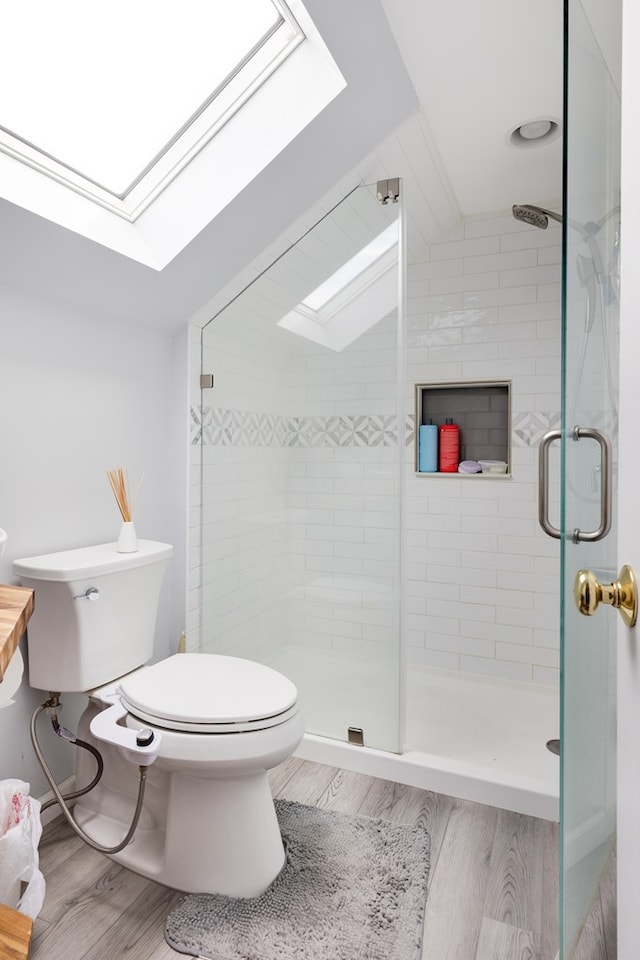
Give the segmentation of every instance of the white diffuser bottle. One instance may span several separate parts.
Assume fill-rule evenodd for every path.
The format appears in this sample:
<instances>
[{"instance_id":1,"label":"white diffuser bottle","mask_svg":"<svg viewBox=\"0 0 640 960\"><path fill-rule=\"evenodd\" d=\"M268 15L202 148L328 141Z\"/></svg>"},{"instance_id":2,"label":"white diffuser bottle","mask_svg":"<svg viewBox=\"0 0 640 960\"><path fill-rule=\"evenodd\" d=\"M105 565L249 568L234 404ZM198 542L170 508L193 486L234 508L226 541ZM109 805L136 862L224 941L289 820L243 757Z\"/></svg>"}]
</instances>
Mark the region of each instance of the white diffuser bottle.
<instances>
[{"instance_id":1,"label":"white diffuser bottle","mask_svg":"<svg viewBox=\"0 0 640 960\"><path fill-rule=\"evenodd\" d=\"M107 472L107 476L118 505L123 522L121 527L116 546L117 553L132 553L138 551L138 539L132 517L133 508L143 477L141 477L133 500L130 499L126 474L121 468Z\"/></svg>"},{"instance_id":2,"label":"white diffuser bottle","mask_svg":"<svg viewBox=\"0 0 640 960\"><path fill-rule=\"evenodd\" d=\"M122 553L131 553L138 551L138 539L133 521L123 521L117 541L117 552Z\"/></svg>"}]
</instances>

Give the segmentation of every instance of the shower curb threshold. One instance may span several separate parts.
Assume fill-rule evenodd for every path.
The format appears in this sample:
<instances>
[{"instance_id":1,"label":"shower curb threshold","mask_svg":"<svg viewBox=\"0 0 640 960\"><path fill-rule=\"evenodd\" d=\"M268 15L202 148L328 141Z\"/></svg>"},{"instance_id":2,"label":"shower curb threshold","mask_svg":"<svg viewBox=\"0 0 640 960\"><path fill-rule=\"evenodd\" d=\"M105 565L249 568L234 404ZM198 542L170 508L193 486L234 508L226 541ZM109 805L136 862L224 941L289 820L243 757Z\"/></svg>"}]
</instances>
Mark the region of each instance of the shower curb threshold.
<instances>
[{"instance_id":1,"label":"shower curb threshold","mask_svg":"<svg viewBox=\"0 0 640 960\"><path fill-rule=\"evenodd\" d=\"M350 771L394 781L407 785L552 821L559 820L559 800L557 787L541 779L510 776L485 766L479 766L434 755L410 750L402 754L395 754L365 746L359 746L307 733L294 755L303 759L340 767Z\"/></svg>"}]
</instances>

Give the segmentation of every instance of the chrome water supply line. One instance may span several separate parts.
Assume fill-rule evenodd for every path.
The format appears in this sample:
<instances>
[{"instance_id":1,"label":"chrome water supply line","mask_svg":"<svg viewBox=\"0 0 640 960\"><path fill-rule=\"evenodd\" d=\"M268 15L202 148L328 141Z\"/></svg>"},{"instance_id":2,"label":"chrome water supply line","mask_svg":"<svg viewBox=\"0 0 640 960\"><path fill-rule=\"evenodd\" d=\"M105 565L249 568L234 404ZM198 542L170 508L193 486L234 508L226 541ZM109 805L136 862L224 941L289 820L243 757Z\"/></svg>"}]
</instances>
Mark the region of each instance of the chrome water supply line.
<instances>
[{"instance_id":1,"label":"chrome water supply line","mask_svg":"<svg viewBox=\"0 0 640 960\"><path fill-rule=\"evenodd\" d=\"M146 785L147 765L139 765L139 779L137 800L133 818L125 836L118 844L112 847L103 846L87 835L75 821L66 802L75 799L91 791L101 779L104 765L101 754L94 746L79 738L59 723L58 714L62 707L59 693L50 691L50 698L35 709L31 717L30 730L31 739L35 753L55 797L41 806L43 810L54 804L59 804L66 819L76 834L93 849L107 855L118 853L130 843L136 831L142 810ZM37 737L37 720L42 712L48 712L54 733L66 741L91 753L97 761L97 772L90 784L79 790L63 796L52 772L45 759Z\"/></svg>"}]
</instances>

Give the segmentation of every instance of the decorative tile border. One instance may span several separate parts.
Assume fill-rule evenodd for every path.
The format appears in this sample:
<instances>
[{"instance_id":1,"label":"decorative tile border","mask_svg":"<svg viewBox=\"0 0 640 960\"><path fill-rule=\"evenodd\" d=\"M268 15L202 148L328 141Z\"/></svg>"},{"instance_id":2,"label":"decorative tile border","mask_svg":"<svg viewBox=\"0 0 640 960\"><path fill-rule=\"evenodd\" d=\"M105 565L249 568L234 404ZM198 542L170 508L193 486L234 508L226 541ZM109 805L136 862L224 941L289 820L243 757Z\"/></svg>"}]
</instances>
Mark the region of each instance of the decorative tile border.
<instances>
[{"instance_id":1,"label":"decorative tile border","mask_svg":"<svg viewBox=\"0 0 640 960\"><path fill-rule=\"evenodd\" d=\"M560 428L561 418L560 412L549 413L545 412L533 412L513 415L512 428L512 438L515 445L524 446L537 446L542 438L548 431Z\"/></svg>"},{"instance_id":2,"label":"decorative tile border","mask_svg":"<svg viewBox=\"0 0 640 960\"><path fill-rule=\"evenodd\" d=\"M200 409L194 406L191 410L191 443L217 446L300 447L387 447L396 445L398 436L398 418L394 415L355 415L315 417L289 417L245 411L236 411L207 407ZM408 423L406 428L412 432L413 425Z\"/></svg>"},{"instance_id":3,"label":"decorative tile border","mask_svg":"<svg viewBox=\"0 0 640 960\"><path fill-rule=\"evenodd\" d=\"M191 443L218 446L251 447L391 447L396 445L398 437L398 417L392 414L368 415L336 415L320 417L290 417L246 411L237 411L208 407L200 408L194 405L191 409ZM513 417L512 436L514 444L521 446L537 446L545 432L560 427L560 413L535 413L519 413ZM415 419L413 414L407 414L405 421L405 443L409 447L414 441Z\"/></svg>"}]
</instances>

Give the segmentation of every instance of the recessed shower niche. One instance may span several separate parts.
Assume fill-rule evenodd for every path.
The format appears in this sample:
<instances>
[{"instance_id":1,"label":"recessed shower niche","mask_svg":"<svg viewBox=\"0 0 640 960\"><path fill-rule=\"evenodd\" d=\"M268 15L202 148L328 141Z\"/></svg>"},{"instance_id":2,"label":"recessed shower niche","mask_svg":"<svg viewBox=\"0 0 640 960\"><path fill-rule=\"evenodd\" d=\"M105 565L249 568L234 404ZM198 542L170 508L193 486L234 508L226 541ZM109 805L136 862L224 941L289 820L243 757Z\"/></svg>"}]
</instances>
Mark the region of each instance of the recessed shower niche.
<instances>
[{"instance_id":1,"label":"recessed shower niche","mask_svg":"<svg viewBox=\"0 0 640 960\"><path fill-rule=\"evenodd\" d=\"M436 383L419 383L415 385L415 406L416 426L414 446L415 467L416 475L426 477L433 476L503 478L510 475L511 463L511 381L474 381L470 382ZM459 448L458 461L491 461L506 464L506 471L500 472L465 473L459 472L421 471L419 464L419 427L431 423L439 427L449 420L459 427Z\"/></svg>"}]
</instances>

